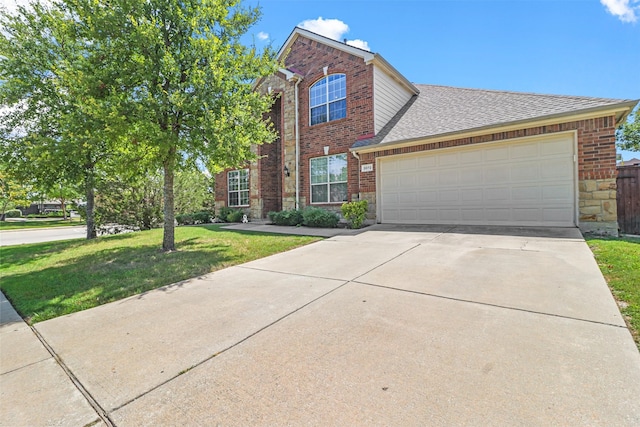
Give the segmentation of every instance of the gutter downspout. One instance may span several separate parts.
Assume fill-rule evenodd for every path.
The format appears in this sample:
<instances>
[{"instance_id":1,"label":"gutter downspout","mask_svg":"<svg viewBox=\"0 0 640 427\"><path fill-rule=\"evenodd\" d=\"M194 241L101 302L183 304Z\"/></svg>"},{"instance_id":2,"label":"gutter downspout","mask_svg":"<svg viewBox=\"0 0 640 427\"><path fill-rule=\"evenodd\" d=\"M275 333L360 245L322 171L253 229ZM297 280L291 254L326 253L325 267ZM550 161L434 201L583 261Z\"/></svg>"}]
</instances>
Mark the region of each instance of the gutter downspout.
<instances>
[{"instance_id":1,"label":"gutter downspout","mask_svg":"<svg viewBox=\"0 0 640 427\"><path fill-rule=\"evenodd\" d=\"M361 199L360 185L361 183L361 161L360 157L357 153L356 151L352 151L352 155L358 160L358 201L362 200Z\"/></svg>"},{"instance_id":2,"label":"gutter downspout","mask_svg":"<svg viewBox=\"0 0 640 427\"><path fill-rule=\"evenodd\" d=\"M299 116L299 91L298 86L301 81L301 78L297 78L295 85L294 91L295 95L295 153L295 181L295 209L298 210L299 208L299 188L300 176L299 171L300 155L300 151L299 147L300 143Z\"/></svg>"}]
</instances>

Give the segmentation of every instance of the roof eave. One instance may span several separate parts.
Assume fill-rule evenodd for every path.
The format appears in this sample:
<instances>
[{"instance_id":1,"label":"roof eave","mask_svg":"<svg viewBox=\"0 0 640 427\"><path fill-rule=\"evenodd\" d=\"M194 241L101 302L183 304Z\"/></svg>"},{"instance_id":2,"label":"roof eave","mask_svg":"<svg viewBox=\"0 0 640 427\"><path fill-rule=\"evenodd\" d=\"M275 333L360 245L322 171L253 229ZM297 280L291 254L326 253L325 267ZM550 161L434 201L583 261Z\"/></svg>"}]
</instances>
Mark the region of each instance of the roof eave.
<instances>
[{"instance_id":1,"label":"roof eave","mask_svg":"<svg viewBox=\"0 0 640 427\"><path fill-rule=\"evenodd\" d=\"M560 122L566 122L598 117L609 115L615 115L616 119L616 127L620 125L626 116L630 113L640 100L632 100L601 107L595 107L564 113L560 113L528 119L500 123L456 131L401 140L385 142L360 147L350 148L350 151L358 153L365 153L426 143L432 143L450 140L456 138L462 138L482 135L490 132L502 132L510 130L522 129L525 123L530 127L534 127L552 124Z\"/></svg>"},{"instance_id":2,"label":"roof eave","mask_svg":"<svg viewBox=\"0 0 640 427\"><path fill-rule=\"evenodd\" d=\"M376 53L370 61L365 60L366 64L368 65L372 63L380 68L384 71L391 76L408 90L415 95L419 95L420 90L415 86L407 79L394 67L385 59L381 55Z\"/></svg>"},{"instance_id":3,"label":"roof eave","mask_svg":"<svg viewBox=\"0 0 640 427\"><path fill-rule=\"evenodd\" d=\"M371 61L375 55L372 53L367 51L341 42L312 32L296 26L278 52L277 57L279 61L282 57L300 35L310 39L330 46L361 58L366 62Z\"/></svg>"}]
</instances>

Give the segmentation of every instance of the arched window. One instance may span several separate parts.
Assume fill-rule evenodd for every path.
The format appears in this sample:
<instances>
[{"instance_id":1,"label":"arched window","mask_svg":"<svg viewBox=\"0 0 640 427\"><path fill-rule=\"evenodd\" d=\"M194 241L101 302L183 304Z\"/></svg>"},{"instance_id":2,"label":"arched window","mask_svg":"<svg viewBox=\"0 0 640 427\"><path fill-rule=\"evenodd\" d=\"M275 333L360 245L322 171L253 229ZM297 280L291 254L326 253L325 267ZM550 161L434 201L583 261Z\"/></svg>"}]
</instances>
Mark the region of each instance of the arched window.
<instances>
[{"instance_id":1,"label":"arched window","mask_svg":"<svg viewBox=\"0 0 640 427\"><path fill-rule=\"evenodd\" d=\"M310 124L313 125L339 119L346 117L346 78L345 74L334 74L324 77L311 86L309 90L310 98Z\"/></svg>"}]
</instances>

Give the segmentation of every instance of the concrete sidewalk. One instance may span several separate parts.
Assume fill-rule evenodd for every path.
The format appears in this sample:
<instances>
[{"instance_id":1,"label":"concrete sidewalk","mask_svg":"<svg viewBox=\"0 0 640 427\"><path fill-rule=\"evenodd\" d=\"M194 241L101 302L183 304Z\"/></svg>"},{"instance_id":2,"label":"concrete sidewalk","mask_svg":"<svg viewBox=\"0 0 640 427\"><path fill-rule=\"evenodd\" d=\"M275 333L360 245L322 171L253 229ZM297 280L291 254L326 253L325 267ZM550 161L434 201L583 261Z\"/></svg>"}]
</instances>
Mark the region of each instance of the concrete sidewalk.
<instances>
[{"instance_id":1,"label":"concrete sidewalk","mask_svg":"<svg viewBox=\"0 0 640 427\"><path fill-rule=\"evenodd\" d=\"M0 294L0 426L46 426L57 425L82 426L98 422L100 418L67 374L30 327L21 319L1 292Z\"/></svg>"},{"instance_id":2,"label":"concrete sidewalk","mask_svg":"<svg viewBox=\"0 0 640 427\"><path fill-rule=\"evenodd\" d=\"M640 425L640 355L584 240L576 229L512 229L484 227L371 227L358 234L341 234L320 242L88 310L37 324L35 329L67 369L82 392L64 375L52 382L58 396L65 396L58 412L72 411L61 425L80 425L94 421L111 425L447 425ZM31 330L21 322L11 323L16 330L2 329L2 419L16 420L15 425L54 424L36 416L47 408L46 403L31 406L30 378L42 378L31 366L54 361ZM34 346L32 362L22 362L5 372L6 333L19 333L16 346ZM5 380L20 371L22 380ZM95 400L95 410L84 399Z\"/></svg>"}]
</instances>

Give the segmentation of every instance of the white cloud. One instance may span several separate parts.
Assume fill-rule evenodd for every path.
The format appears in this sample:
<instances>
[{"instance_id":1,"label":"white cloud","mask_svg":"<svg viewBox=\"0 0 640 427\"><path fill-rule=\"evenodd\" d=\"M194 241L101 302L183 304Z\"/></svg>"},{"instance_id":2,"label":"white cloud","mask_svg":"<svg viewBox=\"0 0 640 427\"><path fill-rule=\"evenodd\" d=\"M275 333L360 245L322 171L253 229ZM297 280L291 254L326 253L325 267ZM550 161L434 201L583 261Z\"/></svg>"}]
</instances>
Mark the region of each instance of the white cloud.
<instances>
[{"instance_id":1,"label":"white cloud","mask_svg":"<svg viewBox=\"0 0 640 427\"><path fill-rule=\"evenodd\" d=\"M355 40L349 40L348 39L347 44L364 50L369 51L371 50L367 42L363 40L357 39L353 39Z\"/></svg>"},{"instance_id":2,"label":"white cloud","mask_svg":"<svg viewBox=\"0 0 640 427\"><path fill-rule=\"evenodd\" d=\"M315 19L306 20L298 24L299 27L335 40L342 41L344 40L344 35L349 32L349 25L338 19L324 19L321 17ZM345 41L347 44L356 47L369 51L370 49L367 42L359 39Z\"/></svg>"},{"instance_id":3,"label":"white cloud","mask_svg":"<svg viewBox=\"0 0 640 427\"><path fill-rule=\"evenodd\" d=\"M601 4L604 5L609 13L617 17L624 22L637 22L637 14L640 10L640 0L600 0Z\"/></svg>"},{"instance_id":4,"label":"white cloud","mask_svg":"<svg viewBox=\"0 0 640 427\"><path fill-rule=\"evenodd\" d=\"M335 40L341 40L343 35L349 31L348 25L337 19L324 19L321 17L313 20L306 20L298 24L299 27Z\"/></svg>"},{"instance_id":5,"label":"white cloud","mask_svg":"<svg viewBox=\"0 0 640 427\"><path fill-rule=\"evenodd\" d=\"M262 40L264 41L269 39L269 34L262 31L260 31L257 35L258 39Z\"/></svg>"}]
</instances>

